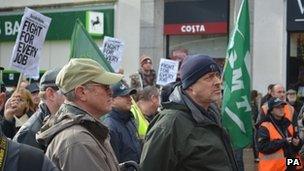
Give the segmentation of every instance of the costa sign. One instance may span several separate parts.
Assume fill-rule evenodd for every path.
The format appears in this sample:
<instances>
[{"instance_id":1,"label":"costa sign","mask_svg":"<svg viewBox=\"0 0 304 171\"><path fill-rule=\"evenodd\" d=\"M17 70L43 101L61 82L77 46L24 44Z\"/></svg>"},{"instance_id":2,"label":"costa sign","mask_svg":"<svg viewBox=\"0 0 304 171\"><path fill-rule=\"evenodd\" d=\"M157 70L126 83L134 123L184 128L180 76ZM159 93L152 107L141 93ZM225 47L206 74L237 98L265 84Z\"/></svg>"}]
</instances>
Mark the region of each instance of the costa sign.
<instances>
[{"instance_id":1,"label":"costa sign","mask_svg":"<svg viewBox=\"0 0 304 171\"><path fill-rule=\"evenodd\" d=\"M226 22L217 22L215 23L195 23L189 24L191 23L185 24L168 24L164 26L164 33L167 35L183 35L202 34L226 34L227 32L228 23Z\"/></svg>"},{"instance_id":2,"label":"costa sign","mask_svg":"<svg viewBox=\"0 0 304 171\"><path fill-rule=\"evenodd\" d=\"M193 33L204 32L205 30L205 29L204 25L182 25L181 30L181 32L188 33Z\"/></svg>"}]
</instances>

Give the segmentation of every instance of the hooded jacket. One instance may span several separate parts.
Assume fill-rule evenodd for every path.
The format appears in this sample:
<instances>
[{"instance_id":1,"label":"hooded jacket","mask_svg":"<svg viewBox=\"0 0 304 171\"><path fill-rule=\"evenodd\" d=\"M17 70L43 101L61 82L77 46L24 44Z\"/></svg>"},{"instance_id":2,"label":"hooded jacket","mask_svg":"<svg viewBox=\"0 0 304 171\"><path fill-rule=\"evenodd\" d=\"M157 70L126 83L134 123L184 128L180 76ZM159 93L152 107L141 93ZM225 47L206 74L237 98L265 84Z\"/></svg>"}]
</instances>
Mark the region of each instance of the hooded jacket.
<instances>
[{"instance_id":1,"label":"hooded jacket","mask_svg":"<svg viewBox=\"0 0 304 171\"><path fill-rule=\"evenodd\" d=\"M119 170L118 163L109 141L108 134L108 128L95 119L87 112L78 107L72 103L64 103L56 114L48 120L38 133L36 137L39 143L40 143L47 147L46 155L55 163L60 170L68 171L99 170L115 171Z\"/></svg>"},{"instance_id":2,"label":"hooded jacket","mask_svg":"<svg viewBox=\"0 0 304 171\"><path fill-rule=\"evenodd\" d=\"M163 170L182 171L189 170L193 171L204 170L233 171L237 170L237 166L228 136L220 124L219 113L215 106L211 105L207 111L196 104L181 90L180 86L177 86L169 97L169 102L163 104L164 109L160 113L150 124L143 149L140 166L142 170L147 171Z\"/></svg>"}]
</instances>

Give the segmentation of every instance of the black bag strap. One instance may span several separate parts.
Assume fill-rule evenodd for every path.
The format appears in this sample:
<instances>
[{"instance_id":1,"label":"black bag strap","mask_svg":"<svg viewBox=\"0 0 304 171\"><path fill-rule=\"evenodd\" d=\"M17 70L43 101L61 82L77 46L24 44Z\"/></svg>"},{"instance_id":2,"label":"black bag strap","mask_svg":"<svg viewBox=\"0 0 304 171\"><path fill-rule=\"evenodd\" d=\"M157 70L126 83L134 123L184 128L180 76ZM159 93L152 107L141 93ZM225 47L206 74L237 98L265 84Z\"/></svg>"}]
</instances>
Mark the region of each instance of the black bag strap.
<instances>
[{"instance_id":1,"label":"black bag strap","mask_svg":"<svg viewBox=\"0 0 304 171\"><path fill-rule=\"evenodd\" d=\"M3 171L4 169L4 167L6 159L8 147L8 141L3 135L0 139L0 171Z\"/></svg>"},{"instance_id":2,"label":"black bag strap","mask_svg":"<svg viewBox=\"0 0 304 171\"><path fill-rule=\"evenodd\" d=\"M21 144L20 147L18 166L18 171L41 171L44 159L44 155L43 151L37 148L32 147L27 145Z\"/></svg>"}]
</instances>

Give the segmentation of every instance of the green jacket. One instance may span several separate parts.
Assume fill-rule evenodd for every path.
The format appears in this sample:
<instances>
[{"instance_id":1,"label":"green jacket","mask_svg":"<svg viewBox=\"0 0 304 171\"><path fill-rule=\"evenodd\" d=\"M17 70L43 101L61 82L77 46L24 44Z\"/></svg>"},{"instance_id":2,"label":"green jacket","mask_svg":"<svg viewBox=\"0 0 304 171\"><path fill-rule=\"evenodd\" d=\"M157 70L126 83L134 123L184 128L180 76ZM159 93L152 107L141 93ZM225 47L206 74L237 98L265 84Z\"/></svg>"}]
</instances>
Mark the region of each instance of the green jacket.
<instances>
[{"instance_id":1,"label":"green jacket","mask_svg":"<svg viewBox=\"0 0 304 171\"><path fill-rule=\"evenodd\" d=\"M218 111L213 105L206 111L197 105L177 87L170 97L171 101L164 105L164 110L161 111L157 118L153 120L149 127L142 153L140 165L142 171L156 171L170 170L175 171L180 170L199 171L205 171L209 170L218 171L233 171L237 170L237 165L235 160L230 142L225 130L221 126Z\"/></svg>"}]
</instances>

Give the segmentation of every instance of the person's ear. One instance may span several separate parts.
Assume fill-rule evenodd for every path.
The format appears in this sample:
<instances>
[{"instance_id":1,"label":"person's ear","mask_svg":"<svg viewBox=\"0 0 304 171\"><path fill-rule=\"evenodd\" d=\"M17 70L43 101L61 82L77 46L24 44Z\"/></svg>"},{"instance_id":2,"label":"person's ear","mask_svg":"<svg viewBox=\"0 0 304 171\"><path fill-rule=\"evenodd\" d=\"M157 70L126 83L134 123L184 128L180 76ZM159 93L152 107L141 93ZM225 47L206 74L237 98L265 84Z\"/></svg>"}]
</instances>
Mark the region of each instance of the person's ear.
<instances>
[{"instance_id":1,"label":"person's ear","mask_svg":"<svg viewBox=\"0 0 304 171\"><path fill-rule=\"evenodd\" d=\"M73 90L71 90L75 92L76 98L77 99L81 100L82 101L86 101L87 99L86 95L87 93L86 88L83 86L78 86Z\"/></svg>"}]
</instances>

